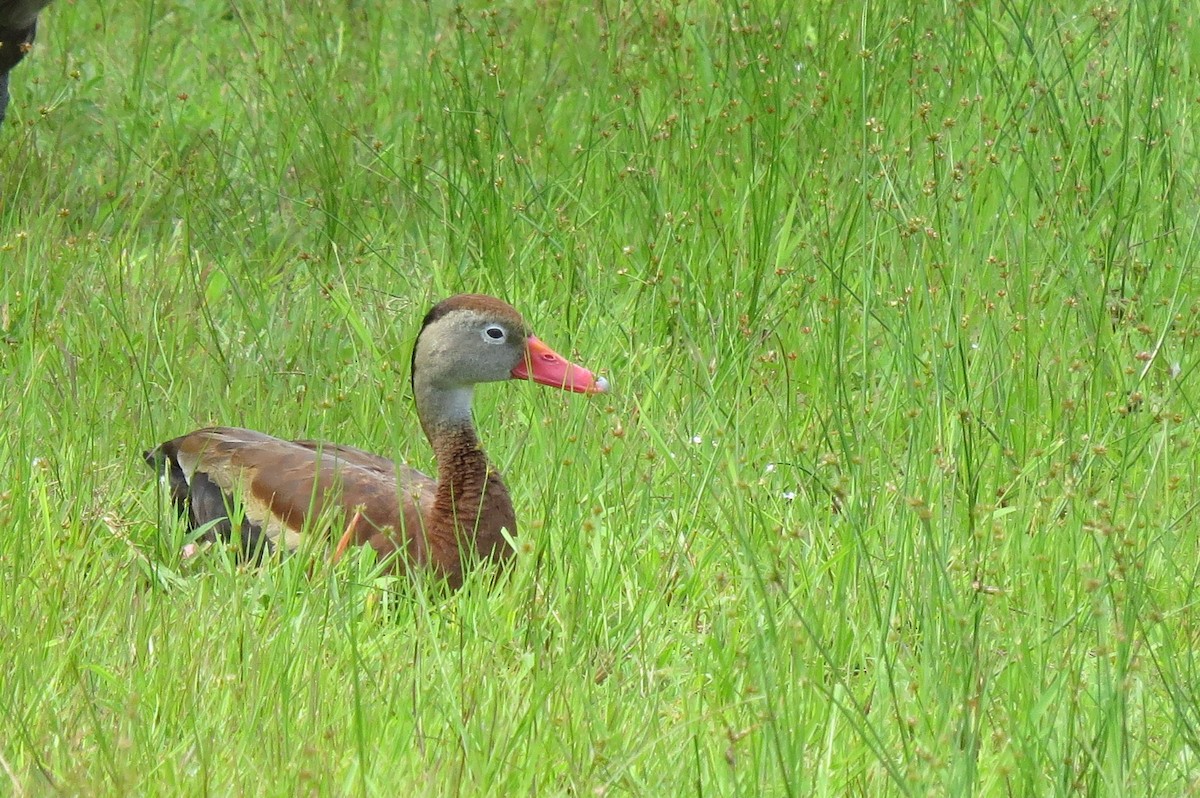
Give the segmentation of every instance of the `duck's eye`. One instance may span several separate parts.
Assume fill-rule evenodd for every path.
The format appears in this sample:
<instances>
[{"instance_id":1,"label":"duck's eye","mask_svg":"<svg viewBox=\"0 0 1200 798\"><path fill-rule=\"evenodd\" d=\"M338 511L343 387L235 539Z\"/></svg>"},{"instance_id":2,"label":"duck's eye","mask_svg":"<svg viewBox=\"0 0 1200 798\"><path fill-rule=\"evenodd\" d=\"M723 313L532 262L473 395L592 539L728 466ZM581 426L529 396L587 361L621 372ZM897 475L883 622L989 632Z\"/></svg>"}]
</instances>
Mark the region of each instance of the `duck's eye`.
<instances>
[{"instance_id":1,"label":"duck's eye","mask_svg":"<svg viewBox=\"0 0 1200 798\"><path fill-rule=\"evenodd\" d=\"M484 328L483 333L484 340L490 343L500 343L504 341L506 337L505 329L497 325L490 325Z\"/></svg>"}]
</instances>

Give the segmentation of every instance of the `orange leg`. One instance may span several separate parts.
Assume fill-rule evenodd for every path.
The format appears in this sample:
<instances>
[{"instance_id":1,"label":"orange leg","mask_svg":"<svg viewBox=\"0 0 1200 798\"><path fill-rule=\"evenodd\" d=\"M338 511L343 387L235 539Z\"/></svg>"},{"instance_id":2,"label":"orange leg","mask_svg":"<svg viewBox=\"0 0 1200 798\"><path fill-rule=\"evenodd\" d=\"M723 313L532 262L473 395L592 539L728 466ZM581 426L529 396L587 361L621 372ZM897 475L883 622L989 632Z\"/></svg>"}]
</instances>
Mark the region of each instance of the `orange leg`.
<instances>
[{"instance_id":1,"label":"orange leg","mask_svg":"<svg viewBox=\"0 0 1200 798\"><path fill-rule=\"evenodd\" d=\"M355 529L359 520L361 519L361 510L356 510L353 516L349 522L344 533L338 543L331 559L331 563L336 564L341 558L353 539Z\"/></svg>"}]
</instances>

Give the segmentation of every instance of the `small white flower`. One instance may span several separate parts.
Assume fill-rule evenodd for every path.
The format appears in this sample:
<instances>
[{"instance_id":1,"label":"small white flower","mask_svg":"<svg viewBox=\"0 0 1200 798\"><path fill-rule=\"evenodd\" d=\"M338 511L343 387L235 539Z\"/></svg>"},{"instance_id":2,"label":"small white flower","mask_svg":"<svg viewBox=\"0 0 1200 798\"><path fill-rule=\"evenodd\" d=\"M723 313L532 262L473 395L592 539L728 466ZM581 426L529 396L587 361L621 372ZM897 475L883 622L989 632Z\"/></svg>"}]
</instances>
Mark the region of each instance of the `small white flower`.
<instances>
[{"instance_id":1,"label":"small white flower","mask_svg":"<svg viewBox=\"0 0 1200 798\"><path fill-rule=\"evenodd\" d=\"M783 492L782 497L784 500L789 502L794 500L797 494L796 491L789 491L791 490Z\"/></svg>"},{"instance_id":2,"label":"small white flower","mask_svg":"<svg viewBox=\"0 0 1200 798\"><path fill-rule=\"evenodd\" d=\"M703 442L702 436L696 435L691 438L693 444L698 445Z\"/></svg>"},{"instance_id":3,"label":"small white flower","mask_svg":"<svg viewBox=\"0 0 1200 798\"><path fill-rule=\"evenodd\" d=\"M775 463L767 463L765 467L765 473L773 473L777 467Z\"/></svg>"},{"instance_id":4,"label":"small white flower","mask_svg":"<svg viewBox=\"0 0 1200 798\"><path fill-rule=\"evenodd\" d=\"M1182 368L1179 362L1174 362L1169 366L1170 377L1173 379L1177 379L1181 376Z\"/></svg>"}]
</instances>

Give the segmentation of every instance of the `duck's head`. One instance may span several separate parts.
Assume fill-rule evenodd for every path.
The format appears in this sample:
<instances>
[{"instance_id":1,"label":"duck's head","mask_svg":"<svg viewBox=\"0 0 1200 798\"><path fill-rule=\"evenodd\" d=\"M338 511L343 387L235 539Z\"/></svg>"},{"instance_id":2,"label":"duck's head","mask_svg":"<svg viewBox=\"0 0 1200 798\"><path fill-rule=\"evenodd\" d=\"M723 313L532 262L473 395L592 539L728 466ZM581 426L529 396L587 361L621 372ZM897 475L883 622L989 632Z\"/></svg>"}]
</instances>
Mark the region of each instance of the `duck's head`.
<instances>
[{"instance_id":1,"label":"duck's head","mask_svg":"<svg viewBox=\"0 0 1200 798\"><path fill-rule=\"evenodd\" d=\"M541 384L579 393L601 393L608 390L607 380L564 358L536 337L520 314L508 303L486 295L460 294L444 300L433 307L425 317L412 355L412 377L414 392L420 394L419 385L437 391L451 391L467 388L478 383L518 379L528 379Z\"/></svg>"}]
</instances>

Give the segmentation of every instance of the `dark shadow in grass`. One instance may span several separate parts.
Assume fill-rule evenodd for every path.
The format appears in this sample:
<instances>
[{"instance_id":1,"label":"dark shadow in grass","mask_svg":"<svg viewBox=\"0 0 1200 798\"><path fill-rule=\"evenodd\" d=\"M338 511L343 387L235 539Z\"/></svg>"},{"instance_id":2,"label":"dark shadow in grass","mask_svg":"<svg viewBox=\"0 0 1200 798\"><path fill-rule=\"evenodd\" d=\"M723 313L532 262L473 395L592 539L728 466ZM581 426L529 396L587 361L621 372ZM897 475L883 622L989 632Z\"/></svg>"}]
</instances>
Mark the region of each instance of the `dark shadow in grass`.
<instances>
[{"instance_id":1,"label":"dark shadow in grass","mask_svg":"<svg viewBox=\"0 0 1200 798\"><path fill-rule=\"evenodd\" d=\"M0 0L0 123L4 121L9 99L9 73L23 58L32 46L36 33L37 15L51 0Z\"/></svg>"}]
</instances>

